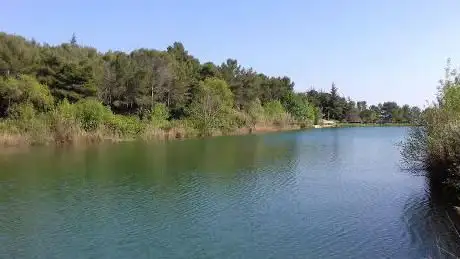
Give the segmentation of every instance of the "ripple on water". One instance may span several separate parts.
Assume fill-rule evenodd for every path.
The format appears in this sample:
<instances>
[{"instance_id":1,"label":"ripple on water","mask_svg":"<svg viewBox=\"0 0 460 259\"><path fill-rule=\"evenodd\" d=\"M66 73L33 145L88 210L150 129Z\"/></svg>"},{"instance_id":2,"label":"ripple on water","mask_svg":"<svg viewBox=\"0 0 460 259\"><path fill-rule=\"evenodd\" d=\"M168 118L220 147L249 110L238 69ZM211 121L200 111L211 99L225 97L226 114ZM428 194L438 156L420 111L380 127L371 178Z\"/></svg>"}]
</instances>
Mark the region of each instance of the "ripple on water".
<instances>
[{"instance_id":1,"label":"ripple on water","mask_svg":"<svg viewBox=\"0 0 460 259\"><path fill-rule=\"evenodd\" d=\"M58 162L51 155L45 170L36 169L33 180L15 164L7 168L18 168L18 173L0 177L0 224L5 227L0 232L0 258L54 257L113 258L422 258L433 254L433 245L437 235L448 249L455 243L447 233L448 225L441 206L433 205L433 200L423 189L423 183L417 178L407 176L394 166L399 156L392 143L401 137L402 131L395 129L336 129L242 137L232 137L137 146L138 144L115 145L100 152L96 149L62 153ZM24 163L35 161L32 155L18 160ZM72 164L72 170L67 171L65 164ZM47 160L46 156L40 156L40 160Z\"/></svg>"}]
</instances>

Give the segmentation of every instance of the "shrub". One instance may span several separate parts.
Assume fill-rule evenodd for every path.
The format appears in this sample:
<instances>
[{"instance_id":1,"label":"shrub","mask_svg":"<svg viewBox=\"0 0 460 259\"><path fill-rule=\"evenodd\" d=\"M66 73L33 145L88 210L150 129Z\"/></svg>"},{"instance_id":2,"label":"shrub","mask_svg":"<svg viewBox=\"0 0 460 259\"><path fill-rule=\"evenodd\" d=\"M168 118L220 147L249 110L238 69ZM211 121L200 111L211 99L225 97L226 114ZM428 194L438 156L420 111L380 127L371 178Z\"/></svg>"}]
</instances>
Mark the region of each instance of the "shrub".
<instances>
[{"instance_id":1,"label":"shrub","mask_svg":"<svg viewBox=\"0 0 460 259\"><path fill-rule=\"evenodd\" d=\"M150 117L151 122L155 127L160 128L165 128L169 126L169 120L168 122L169 116L170 116L169 111L165 104L161 103L156 103L153 108Z\"/></svg>"},{"instance_id":2,"label":"shrub","mask_svg":"<svg viewBox=\"0 0 460 259\"><path fill-rule=\"evenodd\" d=\"M250 126L252 121L251 116L243 112L239 111L233 110L233 114L231 116L231 128L234 129Z\"/></svg>"},{"instance_id":3,"label":"shrub","mask_svg":"<svg viewBox=\"0 0 460 259\"><path fill-rule=\"evenodd\" d=\"M216 131L225 131L231 126L231 117L233 113L232 104L233 106L233 94L225 81L213 78L208 78L200 84L200 87L197 96L192 103L189 111L191 120L200 133L205 136L212 135Z\"/></svg>"},{"instance_id":4,"label":"shrub","mask_svg":"<svg viewBox=\"0 0 460 259\"><path fill-rule=\"evenodd\" d=\"M259 99L256 99L250 103L248 109L248 113L251 125L251 126L255 126L257 123L264 122L265 120L265 111Z\"/></svg>"},{"instance_id":5,"label":"shrub","mask_svg":"<svg viewBox=\"0 0 460 259\"><path fill-rule=\"evenodd\" d=\"M403 161L410 169L421 170L426 173L427 177L434 182L443 184L444 186L453 187L458 190L460 182L460 79L459 75L455 73L449 73L449 68L448 66L446 79L441 81L441 85L438 95L438 102L431 107L426 109L421 115L415 125L411 128L407 138L402 144L402 153Z\"/></svg>"},{"instance_id":6,"label":"shrub","mask_svg":"<svg viewBox=\"0 0 460 259\"><path fill-rule=\"evenodd\" d=\"M11 129L17 129L17 133L25 134L29 136L29 141L33 144L41 144L46 143L49 137L49 128L48 124L49 120L47 115L42 113L37 113L32 103L24 103L20 104L16 104L9 108L10 119L9 124L11 125L7 126Z\"/></svg>"},{"instance_id":7,"label":"shrub","mask_svg":"<svg viewBox=\"0 0 460 259\"><path fill-rule=\"evenodd\" d=\"M57 104L57 105L50 115L51 125L54 135L55 141L60 142L70 142L74 141L76 137L80 132L80 125L77 116L77 109L76 105L71 104L65 99Z\"/></svg>"},{"instance_id":8,"label":"shrub","mask_svg":"<svg viewBox=\"0 0 460 259\"><path fill-rule=\"evenodd\" d=\"M292 118L291 117L284 109L280 101L272 101L265 104L264 108L267 120L270 121L276 125L283 126L291 122Z\"/></svg>"},{"instance_id":9,"label":"shrub","mask_svg":"<svg viewBox=\"0 0 460 259\"><path fill-rule=\"evenodd\" d=\"M283 105L288 113L292 115L298 122L305 124L310 124L315 118L315 107L307 100L306 95L290 92L283 98Z\"/></svg>"},{"instance_id":10,"label":"shrub","mask_svg":"<svg viewBox=\"0 0 460 259\"><path fill-rule=\"evenodd\" d=\"M104 107L102 103L94 99L84 99L76 103L76 114L80 124L83 129L88 132L93 131L97 129L102 125L104 121L111 112L105 107Z\"/></svg>"},{"instance_id":11,"label":"shrub","mask_svg":"<svg viewBox=\"0 0 460 259\"><path fill-rule=\"evenodd\" d=\"M46 111L51 109L54 101L50 91L48 87L39 83L36 79L30 76L26 75L21 75L17 78L10 77L4 78L0 78L0 106L6 106L6 109L10 109L12 106L17 105L23 103L29 103L33 105L34 109L41 111Z\"/></svg>"},{"instance_id":12,"label":"shrub","mask_svg":"<svg viewBox=\"0 0 460 259\"><path fill-rule=\"evenodd\" d=\"M134 116L127 116L111 114L105 121L105 125L110 132L115 135L120 136L134 136L138 134L143 130L143 126L139 118Z\"/></svg>"},{"instance_id":13,"label":"shrub","mask_svg":"<svg viewBox=\"0 0 460 259\"><path fill-rule=\"evenodd\" d=\"M8 111L9 117L21 123L24 122L25 126L27 126L27 123L31 120L35 118L36 112L32 104L30 103L24 103L20 104L14 104L14 105L10 107Z\"/></svg>"}]
</instances>

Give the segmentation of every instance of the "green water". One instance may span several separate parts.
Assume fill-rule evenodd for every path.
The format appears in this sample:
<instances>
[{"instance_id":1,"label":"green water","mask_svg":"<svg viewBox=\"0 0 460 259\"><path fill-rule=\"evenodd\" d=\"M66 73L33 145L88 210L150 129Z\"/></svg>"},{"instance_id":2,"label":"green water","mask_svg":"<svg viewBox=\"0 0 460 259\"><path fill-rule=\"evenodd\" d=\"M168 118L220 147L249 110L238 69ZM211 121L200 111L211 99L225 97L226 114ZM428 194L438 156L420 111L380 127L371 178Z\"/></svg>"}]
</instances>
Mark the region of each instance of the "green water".
<instances>
[{"instance_id":1,"label":"green water","mask_svg":"<svg viewBox=\"0 0 460 259\"><path fill-rule=\"evenodd\" d=\"M247 136L225 137L151 144L139 143L126 143L77 149L36 148L25 153L0 154L0 258L408 258L439 257L436 239L449 251L455 250L457 240L449 229L444 205L437 202L427 190L423 177L412 176L400 169L397 142L403 139L408 128L358 128L326 129Z\"/></svg>"}]
</instances>

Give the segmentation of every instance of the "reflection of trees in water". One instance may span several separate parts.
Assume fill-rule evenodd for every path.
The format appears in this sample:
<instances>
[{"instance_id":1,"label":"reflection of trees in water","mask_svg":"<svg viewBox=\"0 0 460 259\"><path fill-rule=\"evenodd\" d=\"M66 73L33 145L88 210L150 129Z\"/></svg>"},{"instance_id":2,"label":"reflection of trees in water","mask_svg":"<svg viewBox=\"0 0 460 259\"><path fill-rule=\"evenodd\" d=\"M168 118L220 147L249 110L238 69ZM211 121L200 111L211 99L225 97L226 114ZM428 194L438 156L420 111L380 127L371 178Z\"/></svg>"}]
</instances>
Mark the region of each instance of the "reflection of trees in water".
<instances>
[{"instance_id":1,"label":"reflection of trees in water","mask_svg":"<svg viewBox=\"0 0 460 259\"><path fill-rule=\"evenodd\" d=\"M453 255L460 256L460 237L457 232L459 228L459 217L453 210L451 205L440 192L434 190L440 190L427 181L426 186L426 190L424 193L415 195L408 200L405 205L403 218L407 226L410 240L410 248L417 247L416 251L424 251L425 254L419 254L417 257L446 258L457 258Z\"/></svg>"},{"instance_id":2,"label":"reflection of trees in water","mask_svg":"<svg viewBox=\"0 0 460 259\"><path fill-rule=\"evenodd\" d=\"M47 249L49 244L56 243L53 228L59 229L61 240L78 240L72 233L75 227L80 233L94 233L92 229L103 228L113 220L119 222L129 222L133 220L143 220L144 225L152 224L151 221L162 220L166 216L172 218L169 222L180 221L184 214L200 224L208 224L213 215L225 208L226 202L236 202L245 195L263 195L263 192L252 193L253 187L257 188L257 182L262 178L271 182L284 180L290 176L284 171L296 157L296 138L279 135L264 135L260 136L226 137L157 143L122 143L114 145L101 145L83 149L45 149L22 155L12 156L1 164L0 182L5 183L0 190L0 201L10 209L0 222L7 227L4 234L8 239L0 243L5 244L0 251L19 257L31 257L21 253L30 252L40 254L39 248L35 248L33 244L43 245L43 249ZM236 206L235 213L242 213L241 208L249 210L253 208L251 202ZM268 189L277 184L264 184ZM62 248L58 243L52 250L57 247L57 251ZM37 235L42 243L37 243ZM269 167L275 171L264 170Z\"/></svg>"},{"instance_id":3,"label":"reflection of trees in water","mask_svg":"<svg viewBox=\"0 0 460 259\"><path fill-rule=\"evenodd\" d=\"M237 181L239 176L250 173L265 166L281 166L294 156L296 151L296 138L290 138L278 139L280 135L274 136L266 135L254 136L226 137L180 141L173 141L165 143L140 143L136 142L111 145L103 145L82 149L46 149L19 156L13 156L6 162L2 163L2 169L11 173L5 173L0 176L4 182L13 181L22 188L11 189L7 196L13 195L12 192L18 192L18 196L22 195L19 190L24 189L28 190L45 187L53 189L62 182L66 182L66 188L78 190L84 185L92 185L94 189L110 185L121 185L131 183L149 188L154 185L160 188L175 188L195 177L205 178L214 183L221 183ZM57 197L62 197L61 192L55 191Z\"/></svg>"},{"instance_id":4,"label":"reflection of trees in water","mask_svg":"<svg viewBox=\"0 0 460 259\"><path fill-rule=\"evenodd\" d=\"M149 185L153 184L166 186L177 185L178 181L185 181L191 177L201 177L211 179L217 179L222 182L236 180L239 174L247 173L261 167L275 163L284 163L287 157L291 157L296 149L293 147L296 143L295 139L283 139L283 141L271 141L270 135L265 136L223 137L205 139L200 139L149 144L141 143L130 143L113 146L109 149L101 149L91 154L85 154L87 160L91 160L90 165L93 169L93 173L110 174L115 178L130 176L133 181L142 180L143 184Z\"/></svg>"}]
</instances>

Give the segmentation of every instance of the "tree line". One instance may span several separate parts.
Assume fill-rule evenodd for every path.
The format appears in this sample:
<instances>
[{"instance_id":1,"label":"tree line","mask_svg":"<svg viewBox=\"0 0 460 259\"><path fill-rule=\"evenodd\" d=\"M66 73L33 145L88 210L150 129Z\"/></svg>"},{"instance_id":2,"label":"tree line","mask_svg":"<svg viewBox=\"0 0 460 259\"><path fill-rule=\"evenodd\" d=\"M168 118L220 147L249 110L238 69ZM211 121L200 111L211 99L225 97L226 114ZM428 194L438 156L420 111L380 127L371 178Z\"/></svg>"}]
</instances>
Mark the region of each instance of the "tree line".
<instances>
[{"instance_id":1,"label":"tree line","mask_svg":"<svg viewBox=\"0 0 460 259\"><path fill-rule=\"evenodd\" d=\"M306 95L309 101L322 112L323 118L333 120L349 122L378 123L410 123L415 122L422 112L420 108L416 106L410 106L406 104L400 107L396 102L392 101L383 102L376 105L368 105L367 101L358 101L356 102L349 98L342 97L338 95L338 89L333 82L330 92L324 92L313 89L306 92Z\"/></svg>"},{"instance_id":2,"label":"tree line","mask_svg":"<svg viewBox=\"0 0 460 259\"><path fill-rule=\"evenodd\" d=\"M20 111L31 110L38 114L55 111L60 104L67 102L72 106L78 103L82 108L86 103L97 102L120 120L129 117L133 120L147 121L160 116L162 121L185 121L206 135L217 130L222 132L245 126L252 126L262 122L281 124L291 123L316 124L324 118L348 122L364 122L368 123L387 122L403 123L412 121L421 111L416 107L400 106L394 102L368 106L364 100L356 102L338 95L336 85L332 86L330 92L323 92L315 90L299 93L294 91L294 83L288 76L270 76L242 66L234 59L227 59L224 63L201 62L187 51L181 42L175 42L164 50L140 48L127 53L119 51L108 51L103 53L92 47L79 45L74 34L69 42L54 46L6 33L0 33L0 117L6 119L21 115ZM81 120L96 116L82 115Z\"/></svg>"}]
</instances>

